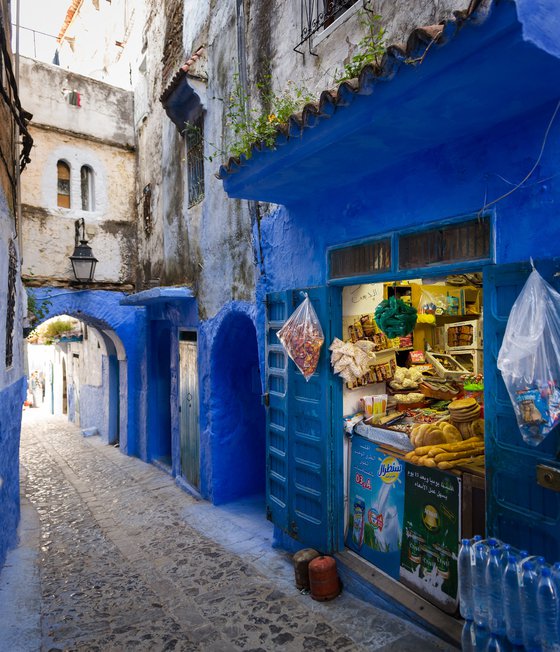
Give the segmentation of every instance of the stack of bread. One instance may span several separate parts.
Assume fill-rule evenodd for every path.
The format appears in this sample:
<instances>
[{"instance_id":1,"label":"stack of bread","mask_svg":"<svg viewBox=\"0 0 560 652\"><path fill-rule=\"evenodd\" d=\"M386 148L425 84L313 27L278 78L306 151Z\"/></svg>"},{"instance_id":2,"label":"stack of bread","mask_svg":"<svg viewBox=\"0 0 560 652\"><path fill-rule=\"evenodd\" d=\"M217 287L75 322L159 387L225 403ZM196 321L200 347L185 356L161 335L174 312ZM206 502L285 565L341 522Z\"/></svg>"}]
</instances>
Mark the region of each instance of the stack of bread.
<instances>
[{"instance_id":1,"label":"stack of bread","mask_svg":"<svg viewBox=\"0 0 560 652\"><path fill-rule=\"evenodd\" d=\"M484 420L480 418L481 407L474 398L470 397L456 400L450 403L448 407L450 416L450 420L460 432L464 440L475 436L484 436Z\"/></svg>"},{"instance_id":2,"label":"stack of bread","mask_svg":"<svg viewBox=\"0 0 560 652\"><path fill-rule=\"evenodd\" d=\"M419 465L446 470L467 464L482 464L484 461L484 440L478 437L472 437L472 438L453 443L421 446L410 452L405 457L405 459Z\"/></svg>"}]
</instances>

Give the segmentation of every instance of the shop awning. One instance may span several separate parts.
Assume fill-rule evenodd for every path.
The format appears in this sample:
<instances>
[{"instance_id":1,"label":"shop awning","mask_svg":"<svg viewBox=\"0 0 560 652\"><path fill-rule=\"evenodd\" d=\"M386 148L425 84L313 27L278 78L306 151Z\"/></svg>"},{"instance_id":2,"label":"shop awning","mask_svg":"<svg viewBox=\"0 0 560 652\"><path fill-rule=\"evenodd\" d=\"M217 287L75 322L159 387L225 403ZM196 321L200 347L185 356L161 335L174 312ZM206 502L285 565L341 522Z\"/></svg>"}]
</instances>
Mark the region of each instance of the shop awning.
<instances>
[{"instance_id":1,"label":"shop awning","mask_svg":"<svg viewBox=\"0 0 560 652\"><path fill-rule=\"evenodd\" d=\"M184 287L157 287L126 296L120 300L120 305L127 306L150 306L160 303L177 302L181 302L189 300L193 300L196 298L192 289Z\"/></svg>"},{"instance_id":2,"label":"shop awning","mask_svg":"<svg viewBox=\"0 0 560 652\"><path fill-rule=\"evenodd\" d=\"M319 102L306 106L302 113L292 115L287 126L279 129L274 148L254 146L251 158L232 158L220 168L218 175L230 197L266 201L288 205L309 198L310 187L314 194L343 190L347 184L368 179L383 170L420 164L424 156L433 162L438 147L459 140L468 144L482 138L492 127L529 114L537 108L557 101L560 96L560 48L557 37L560 26L560 5L554 0L480 0L473 2L469 11L456 13L455 18L442 24L414 30L405 46L389 46L380 70L366 65L358 78L342 83L336 90L323 92Z\"/></svg>"}]
</instances>

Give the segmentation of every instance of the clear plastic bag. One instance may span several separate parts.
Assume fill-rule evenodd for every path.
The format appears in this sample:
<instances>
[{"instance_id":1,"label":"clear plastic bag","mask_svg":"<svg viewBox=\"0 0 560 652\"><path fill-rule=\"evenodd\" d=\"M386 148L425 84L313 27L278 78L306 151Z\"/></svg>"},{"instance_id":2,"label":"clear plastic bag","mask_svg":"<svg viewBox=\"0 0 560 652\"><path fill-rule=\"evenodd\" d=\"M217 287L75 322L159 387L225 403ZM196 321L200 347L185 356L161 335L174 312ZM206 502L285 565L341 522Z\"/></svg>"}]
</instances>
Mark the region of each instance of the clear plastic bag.
<instances>
[{"instance_id":1,"label":"clear plastic bag","mask_svg":"<svg viewBox=\"0 0 560 652\"><path fill-rule=\"evenodd\" d=\"M525 443L537 446L560 421L560 295L533 269L519 296L512 307L497 363L513 405L519 427Z\"/></svg>"},{"instance_id":2,"label":"clear plastic bag","mask_svg":"<svg viewBox=\"0 0 560 652\"><path fill-rule=\"evenodd\" d=\"M317 315L307 295L304 300L296 309L278 332L277 335L289 356L294 362L305 378L307 382L315 371L319 360L321 347L324 341L324 335Z\"/></svg>"}]
</instances>

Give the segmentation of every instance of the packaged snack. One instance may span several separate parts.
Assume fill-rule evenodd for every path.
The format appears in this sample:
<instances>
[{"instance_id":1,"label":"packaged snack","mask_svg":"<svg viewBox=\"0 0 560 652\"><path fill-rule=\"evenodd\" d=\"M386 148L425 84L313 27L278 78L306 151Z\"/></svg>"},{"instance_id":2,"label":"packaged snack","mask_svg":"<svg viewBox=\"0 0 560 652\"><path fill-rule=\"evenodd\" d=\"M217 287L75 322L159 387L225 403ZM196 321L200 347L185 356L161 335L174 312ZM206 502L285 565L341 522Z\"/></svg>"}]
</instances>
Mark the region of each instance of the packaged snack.
<instances>
[{"instance_id":1,"label":"packaged snack","mask_svg":"<svg viewBox=\"0 0 560 652\"><path fill-rule=\"evenodd\" d=\"M321 347L324 341L324 335L316 313L307 295L304 300L292 314L278 332L277 335L289 356L294 362L305 378L307 382L315 371L319 360Z\"/></svg>"}]
</instances>

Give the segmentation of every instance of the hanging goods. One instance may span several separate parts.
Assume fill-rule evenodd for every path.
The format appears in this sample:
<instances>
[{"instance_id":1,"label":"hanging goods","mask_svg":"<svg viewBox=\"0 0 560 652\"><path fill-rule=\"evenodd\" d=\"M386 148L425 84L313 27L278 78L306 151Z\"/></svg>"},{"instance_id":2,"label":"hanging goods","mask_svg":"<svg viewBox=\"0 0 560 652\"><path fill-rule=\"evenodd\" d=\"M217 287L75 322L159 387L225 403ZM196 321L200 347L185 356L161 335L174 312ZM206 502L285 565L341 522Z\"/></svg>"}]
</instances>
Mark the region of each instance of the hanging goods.
<instances>
[{"instance_id":1,"label":"hanging goods","mask_svg":"<svg viewBox=\"0 0 560 652\"><path fill-rule=\"evenodd\" d=\"M324 341L324 335L316 313L307 295L305 295L305 299L292 314L278 332L277 335L288 355L294 362L303 375L307 382L316 370L319 360L321 347Z\"/></svg>"},{"instance_id":2,"label":"hanging goods","mask_svg":"<svg viewBox=\"0 0 560 652\"><path fill-rule=\"evenodd\" d=\"M382 332L389 338L402 337L406 336L412 332L417 322L417 310L413 307L403 301L393 296L388 299L381 302L375 310L375 321Z\"/></svg>"},{"instance_id":3,"label":"hanging goods","mask_svg":"<svg viewBox=\"0 0 560 652\"><path fill-rule=\"evenodd\" d=\"M537 446L560 421L560 296L534 268L512 308L507 324L497 363L513 405L518 425L525 443Z\"/></svg>"}]
</instances>

